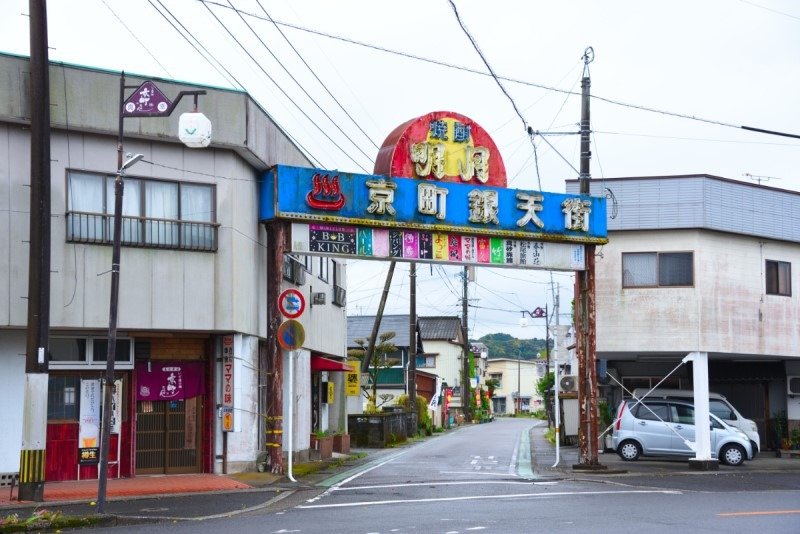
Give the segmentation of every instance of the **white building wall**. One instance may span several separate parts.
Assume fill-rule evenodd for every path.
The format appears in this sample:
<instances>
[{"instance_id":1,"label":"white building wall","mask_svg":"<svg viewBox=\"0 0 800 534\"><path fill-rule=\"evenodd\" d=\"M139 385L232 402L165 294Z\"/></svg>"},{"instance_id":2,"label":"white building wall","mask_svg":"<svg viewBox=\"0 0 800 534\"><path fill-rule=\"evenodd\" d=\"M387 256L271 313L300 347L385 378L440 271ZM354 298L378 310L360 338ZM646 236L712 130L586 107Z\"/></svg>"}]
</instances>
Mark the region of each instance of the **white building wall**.
<instances>
[{"instance_id":1,"label":"white building wall","mask_svg":"<svg viewBox=\"0 0 800 534\"><path fill-rule=\"evenodd\" d=\"M701 230L665 230L642 232L614 232L597 261L597 351L602 353L639 352L643 350L668 353L697 351L797 357L800 353L800 296L796 290L791 297L765 295L764 262L768 259L792 262L794 268L792 274L794 288L800 287L800 247L794 244ZM695 286L687 288L622 288L622 252L647 252L692 251L694 255Z\"/></svg>"},{"instance_id":2,"label":"white building wall","mask_svg":"<svg viewBox=\"0 0 800 534\"><path fill-rule=\"evenodd\" d=\"M435 367L431 368L422 368L420 369L437 375L451 387L463 384L461 379L463 347L452 343L448 341L436 340L424 340L424 348L427 353L439 353L435 358ZM476 356L476 366L480 358Z\"/></svg>"},{"instance_id":3,"label":"white building wall","mask_svg":"<svg viewBox=\"0 0 800 534\"><path fill-rule=\"evenodd\" d=\"M518 376L519 378L519 393L522 398L527 397L531 399L530 410L536 409L541 405L541 399L536 390L536 386L540 377L536 363L524 360L519 361L510 359L489 359L486 372L486 379L490 379L492 374L502 373L501 386L494 390L494 397L506 397L506 415L515 413L516 396L518 389ZM536 400L540 401L537 406Z\"/></svg>"},{"instance_id":4,"label":"white building wall","mask_svg":"<svg viewBox=\"0 0 800 534\"><path fill-rule=\"evenodd\" d=\"M0 439L0 473L18 472L20 465L20 451L22 439L23 412L22 407L24 396L25 357L26 335L24 331L4 331L0 339L0 402L2 418L3 439Z\"/></svg>"},{"instance_id":5,"label":"white building wall","mask_svg":"<svg viewBox=\"0 0 800 534\"><path fill-rule=\"evenodd\" d=\"M294 370L293 391L291 396L289 390L289 370L290 360L288 351L283 351L284 380L283 387L283 396L284 400L283 407L283 444L284 452L288 452L288 423L291 411L293 430L292 451L307 451L310 447L311 423L311 384L310 351L300 349L294 359Z\"/></svg>"}]
</instances>

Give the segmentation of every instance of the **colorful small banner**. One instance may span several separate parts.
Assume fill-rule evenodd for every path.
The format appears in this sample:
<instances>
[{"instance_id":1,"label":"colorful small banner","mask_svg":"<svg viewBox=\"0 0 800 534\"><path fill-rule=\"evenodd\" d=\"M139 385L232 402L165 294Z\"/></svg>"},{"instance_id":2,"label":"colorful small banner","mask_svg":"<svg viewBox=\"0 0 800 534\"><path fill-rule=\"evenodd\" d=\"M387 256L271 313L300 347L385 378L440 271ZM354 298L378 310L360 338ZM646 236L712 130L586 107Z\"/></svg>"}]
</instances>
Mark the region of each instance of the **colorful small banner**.
<instances>
[{"instance_id":1,"label":"colorful small banner","mask_svg":"<svg viewBox=\"0 0 800 534\"><path fill-rule=\"evenodd\" d=\"M97 464L99 460L100 422L101 390L100 379L90 379L80 381L81 388L78 443L79 449L78 458L81 465Z\"/></svg>"},{"instance_id":2,"label":"colorful small banner","mask_svg":"<svg viewBox=\"0 0 800 534\"><path fill-rule=\"evenodd\" d=\"M423 231L373 229L340 225L325 225L292 223L292 253L354 257L361 259L384 259L388 257L398 261L423 261L443 263L577 271L585 269L584 246L579 244L544 242L427 232Z\"/></svg>"}]
</instances>

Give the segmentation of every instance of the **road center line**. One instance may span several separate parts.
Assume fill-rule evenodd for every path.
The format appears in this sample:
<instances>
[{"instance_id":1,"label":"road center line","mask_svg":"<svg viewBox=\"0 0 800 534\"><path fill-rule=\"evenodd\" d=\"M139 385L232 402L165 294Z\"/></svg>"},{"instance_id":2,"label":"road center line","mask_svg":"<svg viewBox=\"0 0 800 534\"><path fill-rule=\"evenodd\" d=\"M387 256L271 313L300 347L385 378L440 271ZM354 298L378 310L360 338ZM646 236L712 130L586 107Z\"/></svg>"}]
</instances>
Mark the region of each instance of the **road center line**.
<instances>
[{"instance_id":1,"label":"road center line","mask_svg":"<svg viewBox=\"0 0 800 534\"><path fill-rule=\"evenodd\" d=\"M775 515L783 515L800 514L800 510L776 510L774 511L761 511L739 512L718 513L717 516L725 517L748 516Z\"/></svg>"},{"instance_id":2,"label":"road center line","mask_svg":"<svg viewBox=\"0 0 800 534\"><path fill-rule=\"evenodd\" d=\"M473 485L477 482L474 479L469 481L457 481L435 482L405 483L377 485L361 486L337 487L331 488L332 491L348 491L359 490L382 489L392 488L413 487L427 486L431 487L440 486ZM531 486L531 481L505 481L481 480L478 482L482 485L492 484L499 485L520 485Z\"/></svg>"},{"instance_id":3,"label":"road center line","mask_svg":"<svg viewBox=\"0 0 800 534\"><path fill-rule=\"evenodd\" d=\"M295 508L300 509L312 509L356 507L393 504L429 502L454 502L459 501L515 499L526 498L530 499L549 498L560 496L568 496L585 495L589 496L635 494L666 494L679 495L683 492L672 490L632 490L630 491L604 491L582 492L552 492L536 494L523 493L519 494L491 495L482 495L455 497L449 497L414 499L397 499L378 501L368 501L334 504L300 505Z\"/></svg>"}]
</instances>

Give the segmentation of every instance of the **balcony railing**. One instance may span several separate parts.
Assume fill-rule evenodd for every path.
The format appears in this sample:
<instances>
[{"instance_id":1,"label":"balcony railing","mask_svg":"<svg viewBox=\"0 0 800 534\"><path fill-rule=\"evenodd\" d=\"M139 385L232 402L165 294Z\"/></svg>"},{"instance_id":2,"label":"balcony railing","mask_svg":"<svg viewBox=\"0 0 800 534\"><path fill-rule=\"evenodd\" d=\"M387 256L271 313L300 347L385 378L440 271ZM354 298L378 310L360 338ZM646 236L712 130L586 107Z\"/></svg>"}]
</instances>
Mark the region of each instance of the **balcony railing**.
<instances>
[{"instance_id":1,"label":"balcony railing","mask_svg":"<svg viewBox=\"0 0 800 534\"><path fill-rule=\"evenodd\" d=\"M126 216L122 216L121 244L127 246L212 252L217 251L218 241L218 223ZM113 215L71 211L66 213L67 242L111 244L113 239Z\"/></svg>"},{"instance_id":2,"label":"balcony railing","mask_svg":"<svg viewBox=\"0 0 800 534\"><path fill-rule=\"evenodd\" d=\"M344 307L346 304L346 290L342 287L338 285L334 285L333 290L333 304L340 307Z\"/></svg>"}]
</instances>

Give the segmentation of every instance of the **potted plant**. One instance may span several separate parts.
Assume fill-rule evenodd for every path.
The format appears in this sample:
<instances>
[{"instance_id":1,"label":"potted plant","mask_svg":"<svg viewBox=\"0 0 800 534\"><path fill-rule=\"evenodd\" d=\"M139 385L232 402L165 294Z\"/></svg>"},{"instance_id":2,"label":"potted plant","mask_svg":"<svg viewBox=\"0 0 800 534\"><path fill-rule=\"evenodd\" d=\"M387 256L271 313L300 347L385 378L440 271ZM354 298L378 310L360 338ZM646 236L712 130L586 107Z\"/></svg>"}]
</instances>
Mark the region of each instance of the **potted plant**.
<instances>
[{"instance_id":1,"label":"potted plant","mask_svg":"<svg viewBox=\"0 0 800 534\"><path fill-rule=\"evenodd\" d=\"M606 400L601 399L598 401L599 423L599 431L603 432L611 426L613 419L613 414L611 408ZM599 450L612 450L612 436L610 430L604 434L598 445Z\"/></svg>"},{"instance_id":2,"label":"potted plant","mask_svg":"<svg viewBox=\"0 0 800 534\"><path fill-rule=\"evenodd\" d=\"M350 450L350 436L348 433L340 432L336 432L333 436L333 451L342 454L349 454Z\"/></svg>"},{"instance_id":3,"label":"potted plant","mask_svg":"<svg viewBox=\"0 0 800 534\"><path fill-rule=\"evenodd\" d=\"M324 460L332 457L333 449L333 435L327 431L316 431L311 434L311 447L310 449L311 457L316 460Z\"/></svg>"}]
</instances>

